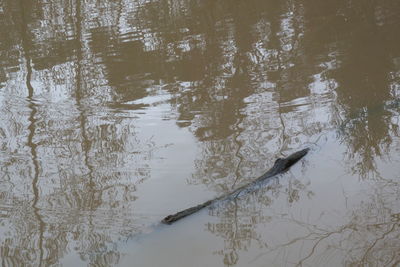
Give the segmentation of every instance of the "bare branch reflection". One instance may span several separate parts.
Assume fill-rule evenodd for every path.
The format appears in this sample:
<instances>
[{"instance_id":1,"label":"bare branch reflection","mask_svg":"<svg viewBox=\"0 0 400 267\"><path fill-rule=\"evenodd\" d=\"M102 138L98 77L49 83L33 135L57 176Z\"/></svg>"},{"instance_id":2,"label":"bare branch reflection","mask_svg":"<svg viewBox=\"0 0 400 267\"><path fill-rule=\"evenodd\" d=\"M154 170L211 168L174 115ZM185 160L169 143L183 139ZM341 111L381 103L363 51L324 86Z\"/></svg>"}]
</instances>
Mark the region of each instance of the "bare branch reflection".
<instances>
[{"instance_id":1,"label":"bare branch reflection","mask_svg":"<svg viewBox=\"0 0 400 267\"><path fill-rule=\"evenodd\" d=\"M253 261L258 261L267 255L275 252L284 250L288 251L297 246L301 246L303 251L301 258L296 260L296 266L314 265L323 259L327 263L339 250L344 254L344 258L339 261L343 266L360 266L369 265L376 266L380 265L389 266L395 266L400 260L398 252L400 232L400 219L393 201L396 199L399 192L400 184L395 180L388 180L384 181L380 181L369 196L369 201L361 202L359 206L353 210L349 211L344 218L344 223L340 225L325 226L298 219L293 216L289 217L285 215L274 214L273 218L279 218L280 223L287 223L293 227L299 227L298 232L303 234L286 242L265 248L266 252L257 256Z\"/></svg>"},{"instance_id":2,"label":"bare branch reflection","mask_svg":"<svg viewBox=\"0 0 400 267\"><path fill-rule=\"evenodd\" d=\"M282 197L286 199L286 203L290 206L294 202L299 201L301 197L312 198L313 192L308 189L308 184L304 184L299 180L295 179L283 184L278 179L282 177L278 177L260 184L252 188L252 193L241 196L232 201L222 203L211 210L210 215L218 217L220 222L216 223L208 223L207 230L224 240L224 248L215 252L223 258L223 262L225 266L232 266L238 263L240 251L245 251L249 250L251 246L256 246L260 249L269 249L270 245L264 238L259 230L259 226L267 227L274 220L274 216L268 214L268 209L274 202L274 200Z\"/></svg>"}]
</instances>

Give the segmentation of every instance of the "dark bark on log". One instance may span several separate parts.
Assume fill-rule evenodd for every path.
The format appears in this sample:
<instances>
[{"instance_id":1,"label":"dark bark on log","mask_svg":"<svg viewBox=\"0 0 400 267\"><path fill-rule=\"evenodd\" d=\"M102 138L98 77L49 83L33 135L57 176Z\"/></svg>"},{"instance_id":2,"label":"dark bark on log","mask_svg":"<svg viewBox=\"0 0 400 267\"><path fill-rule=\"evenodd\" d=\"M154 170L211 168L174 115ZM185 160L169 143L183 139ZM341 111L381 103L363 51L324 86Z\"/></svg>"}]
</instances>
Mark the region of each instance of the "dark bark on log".
<instances>
[{"instance_id":1,"label":"dark bark on log","mask_svg":"<svg viewBox=\"0 0 400 267\"><path fill-rule=\"evenodd\" d=\"M238 188L230 193L205 202L196 206L189 208L169 216L165 217L161 222L165 224L171 224L202 209L216 202L222 200L230 198L228 197L236 196L245 189L255 184L265 180L279 174L284 172L303 157L309 152L309 148L307 148L296 152L285 158L280 158L276 160L272 168L264 174L253 181Z\"/></svg>"}]
</instances>

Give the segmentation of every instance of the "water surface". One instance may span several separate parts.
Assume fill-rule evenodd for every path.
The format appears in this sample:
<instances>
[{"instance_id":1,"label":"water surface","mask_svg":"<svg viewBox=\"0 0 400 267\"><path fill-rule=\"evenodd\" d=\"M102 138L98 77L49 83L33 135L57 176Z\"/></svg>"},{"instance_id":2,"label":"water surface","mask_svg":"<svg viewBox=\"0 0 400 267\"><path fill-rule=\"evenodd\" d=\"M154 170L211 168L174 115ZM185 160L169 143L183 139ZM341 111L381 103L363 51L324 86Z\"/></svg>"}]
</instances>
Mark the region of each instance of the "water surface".
<instances>
[{"instance_id":1,"label":"water surface","mask_svg":"<svg viewBox=\"0 0 400 267\"><path fill-rule=\"evenodd\" d=\"M3 266L320 266L396 266L400 264L400 38L400 2L395 0L327 1L226 0L90 1L58 1L0 0L0 258ZM308 156L286 173L261 185L248 194L200 212L171 226L159 225L159 221L167 215L231 191L257 177L271 167L275 159L305 147L312 148Z\"/></svg>"}]
</instances>

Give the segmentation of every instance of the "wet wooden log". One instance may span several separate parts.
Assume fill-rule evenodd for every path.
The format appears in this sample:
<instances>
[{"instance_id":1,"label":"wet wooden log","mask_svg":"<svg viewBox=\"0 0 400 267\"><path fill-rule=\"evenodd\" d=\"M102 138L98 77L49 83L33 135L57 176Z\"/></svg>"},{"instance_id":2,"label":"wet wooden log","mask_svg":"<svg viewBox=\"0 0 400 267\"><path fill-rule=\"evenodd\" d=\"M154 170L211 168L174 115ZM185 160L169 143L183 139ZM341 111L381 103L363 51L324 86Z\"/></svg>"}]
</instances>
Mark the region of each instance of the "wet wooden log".
<instances>
[{"instance_id":1,"label":"wet wooden log","mask_svg":"<svg viewBox=\"0 0 400 267\"><path fill-rule=\"evenodd\" d=\"M234 191L211 200L205 202L196 206L189 208L168 216L164 218L161 222L168 225L173 223L202 209L218 201L224 200L232 197L236 197L239 193L248 188L260 182L284 172L308 153L309 148L304 149L294 153L285 158L278 158L275 162L272 168L262 175L253 181L238 188Z\"/></svg>"}]
</instances>

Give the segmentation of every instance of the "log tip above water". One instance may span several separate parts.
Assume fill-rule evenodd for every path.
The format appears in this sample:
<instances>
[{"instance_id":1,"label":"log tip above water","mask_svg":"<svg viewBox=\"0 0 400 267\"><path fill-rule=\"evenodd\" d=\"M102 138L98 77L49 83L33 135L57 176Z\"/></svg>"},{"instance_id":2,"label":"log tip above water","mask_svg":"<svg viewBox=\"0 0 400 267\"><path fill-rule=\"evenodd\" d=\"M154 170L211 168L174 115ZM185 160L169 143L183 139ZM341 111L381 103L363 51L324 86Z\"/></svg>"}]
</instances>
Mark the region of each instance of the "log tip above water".
<instances>
[{"instance_id":1,"label":"log tip above water","mask_svg":"<svg viewBox=\"0 0 400 267\"><path fill-rule=\"evenodd\" d=\"M294 163L296 162L306 155L310 150L310 148L305 148L301 150L294 153L290 155L286 158L287 160L294 161Z\"/></svg>"},{"instance_id":2,"label":"log tip above water","mask_svg":"<svg viewBox=\"0 0 400 267\"><path fill-rule=\"evenodd\" d=\"M301 159L309 152L310 148L305 148L292 154L285 158L280 158L275 162L274 167L275 168L276 168L278 173L279 172L285 171Z\"/></svg>"},{"instance_id":3,"label":"log tip above water","mask_svg":"<svg viewBox=\"0 0 400 267\"><path fill-rule=\"evenodd\" d=\"M161 221L164 225L165 224L169 225L172 224L174 222L173 217L173 215L170 215L166 217Z\"/></svg>"}]
</instances>

